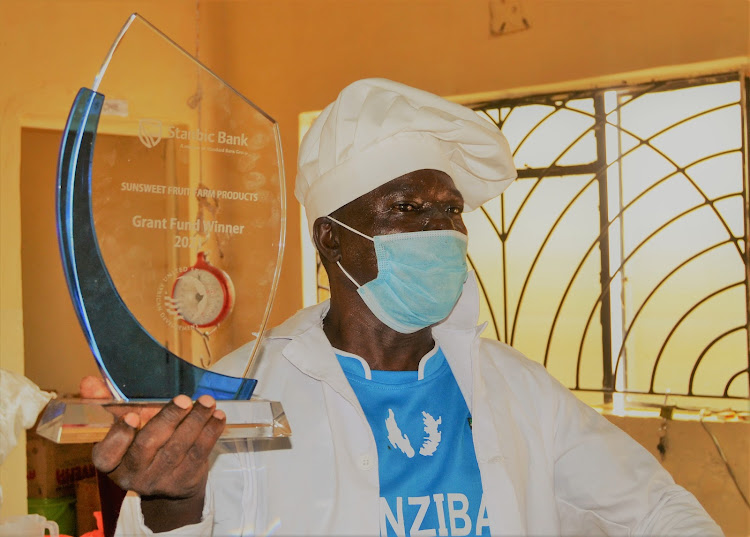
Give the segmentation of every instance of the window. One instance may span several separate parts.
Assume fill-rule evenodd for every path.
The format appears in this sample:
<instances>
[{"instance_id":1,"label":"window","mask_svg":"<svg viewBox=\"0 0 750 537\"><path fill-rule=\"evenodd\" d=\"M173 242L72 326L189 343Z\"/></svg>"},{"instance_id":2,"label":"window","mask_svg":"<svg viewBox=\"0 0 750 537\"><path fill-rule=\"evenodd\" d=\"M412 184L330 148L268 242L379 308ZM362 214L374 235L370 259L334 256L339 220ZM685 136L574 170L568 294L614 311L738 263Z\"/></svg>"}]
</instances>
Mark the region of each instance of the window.
<instances>
[{"instance_id":1,"label":"window","mask_svg":"<svg viewBox=\"0 0 750 537\"><path fill-rule=\"evenodd\" d=\"M636 394L641 401L663 402L665 395L690 401L692 406L745 408L750 384L748 351L747 204L745 79L732 73L709 77L656 82L643 85L534 96L475 104L476 112L499 126L509 141L520 176L500 198L465 216L470 235L469 260L480 281L483 319L490 324L483 335L505 341L546 366L552 374L590 403L611 401L622 394ZM325 296L325 273L318 264L318 299Z\"/></svg>"}]
</instances>

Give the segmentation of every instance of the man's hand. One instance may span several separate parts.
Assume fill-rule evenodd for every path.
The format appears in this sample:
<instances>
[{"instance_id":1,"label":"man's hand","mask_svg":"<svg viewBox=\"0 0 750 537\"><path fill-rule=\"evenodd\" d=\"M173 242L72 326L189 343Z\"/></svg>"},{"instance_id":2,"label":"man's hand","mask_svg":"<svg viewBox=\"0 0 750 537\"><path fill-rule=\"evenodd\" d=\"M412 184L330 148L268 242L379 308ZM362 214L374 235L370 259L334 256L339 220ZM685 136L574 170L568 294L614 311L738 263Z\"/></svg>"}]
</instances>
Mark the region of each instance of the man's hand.
<instances>
[{"instance_id":1,"label":"man's hand","mask_svg":"<svg viewBox=\"0 0 750 537\"><path fill-rule=\"evenodd\" d=\"M167 531L185 525L200 522L209 467L208 457L225 426L225 413L216 409L214 399L206 395L200 397L194 405L186 395L179 395L168 403L154 417L129 412L117 419L107 435L93 450L93 461L97 469L105 473L121 488L135 491L141 496L142 508L146 524L155 532ZM81 385L82 396L89 398L97 393L98 388L93 382L84 389L85 378Z\"/></svg>"},{"instance_id":2,"label":"man's hand","mask_svg":"<svg viewBox=\"0 0 750 537\"><path fill-rule=\"evenodd\" d=\"M137 417L131 419L135 424L134 426L140 428L161 410L161 406L153 405L107 405L107 411L118 417L123 417L130 412ZM113 399L109 389L103 379L93 376L86 376L81 380L79 388L82 399L105 399L109 400Z\"/></svg>"}]
</instances>

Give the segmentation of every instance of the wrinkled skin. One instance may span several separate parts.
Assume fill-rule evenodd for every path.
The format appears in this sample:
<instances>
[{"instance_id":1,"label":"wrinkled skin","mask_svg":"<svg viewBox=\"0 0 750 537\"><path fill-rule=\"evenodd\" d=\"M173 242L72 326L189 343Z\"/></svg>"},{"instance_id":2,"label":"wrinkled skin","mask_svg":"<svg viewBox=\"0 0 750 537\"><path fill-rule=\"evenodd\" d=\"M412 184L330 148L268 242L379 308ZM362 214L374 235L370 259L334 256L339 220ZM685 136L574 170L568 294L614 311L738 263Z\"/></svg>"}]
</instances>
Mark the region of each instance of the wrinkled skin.
<instances>
[{"instance_id":1,"label":"wrinkled skin","mask_svg":"<svg viewBox=\"0 0 750 537\"><path fill-rule=\"evenodd\" d=\"M95 447L93 457L95 466L115 481L121 488L137 492L141 497L145 522L154 532L162 532L200 521L209 467L208 458L225 425L225 416L215 408L215 400L203 395L194 405L186 395L179 395L156 415L129 413L119 418L104 440ZM418 370L419 360L435 346L430 327L408 334L401 334L382 324L370 311L356 292L356 287L335 264L338 260L361 286L377 276L377 262L372 242L346 229L324 216L314 223L314 240L329 276L331 291L330 309L324 321L324 331L333 347L362 356L374 370ZM338 220L371 237L397 233L447 229L467 233L462 219L463 199L448 174L433 170L419 170L393 180L349 203L331 214ZM109 392L101 379L88 377L80 383L83 398L109 398Z\"/></svg>"}]
</instances>

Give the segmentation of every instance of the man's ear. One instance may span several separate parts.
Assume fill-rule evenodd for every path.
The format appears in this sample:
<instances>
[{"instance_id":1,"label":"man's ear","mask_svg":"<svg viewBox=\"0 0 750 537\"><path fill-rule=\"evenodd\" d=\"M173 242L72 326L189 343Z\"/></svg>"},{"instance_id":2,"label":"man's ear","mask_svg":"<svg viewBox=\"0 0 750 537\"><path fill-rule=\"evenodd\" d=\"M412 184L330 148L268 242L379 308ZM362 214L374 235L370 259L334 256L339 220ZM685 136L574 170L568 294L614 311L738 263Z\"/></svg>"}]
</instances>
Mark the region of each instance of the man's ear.
<instances>
[{"instance_id":1,"label":"man's ear","mask_svg":"<svg viewBox=\"0 0 750 537\"><path fill-rule=\"evenodd\" d=\"M313 241L322 259L334 264L341 259L340 247L338 235L338 230L334 223L326 217L318 217L313 225Z\"/></svg>"}]
</instances>

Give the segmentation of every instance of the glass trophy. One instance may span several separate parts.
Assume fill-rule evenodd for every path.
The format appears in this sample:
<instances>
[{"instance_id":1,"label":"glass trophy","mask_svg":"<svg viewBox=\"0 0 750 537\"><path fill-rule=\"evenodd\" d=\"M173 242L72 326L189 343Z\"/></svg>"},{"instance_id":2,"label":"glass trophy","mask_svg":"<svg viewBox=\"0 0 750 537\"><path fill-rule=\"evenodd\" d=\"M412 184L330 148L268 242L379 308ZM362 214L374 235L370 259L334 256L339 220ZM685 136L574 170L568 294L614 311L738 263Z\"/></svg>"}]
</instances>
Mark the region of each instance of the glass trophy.
<instances>
[{"instance_id":1,"label":"glass trophy","mask_svg":"<svg viewBox=\"0 0 750 537\"><path fill-rule=\"evenodd\" d=\"M91 89L81 88L74 102L61 140L57 188L58 236L64 271L76 313L99 368L112 394L113 400L52 400L37 426L37 433L59 443L96 441L103 438L122 405L159 405L179 394L213 396L228 418L224 436L250 438L290 436L290 430L280 403L251 397L257 381L246 377L264 333L279 278L285 231L285 186L279 131L276 122L136 13L129 18L111 48ZM224 356L234 352L246 355L244 375L232 378L212 371Z\"/></svg>"}]
</instances>

